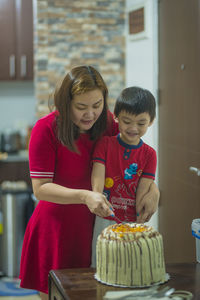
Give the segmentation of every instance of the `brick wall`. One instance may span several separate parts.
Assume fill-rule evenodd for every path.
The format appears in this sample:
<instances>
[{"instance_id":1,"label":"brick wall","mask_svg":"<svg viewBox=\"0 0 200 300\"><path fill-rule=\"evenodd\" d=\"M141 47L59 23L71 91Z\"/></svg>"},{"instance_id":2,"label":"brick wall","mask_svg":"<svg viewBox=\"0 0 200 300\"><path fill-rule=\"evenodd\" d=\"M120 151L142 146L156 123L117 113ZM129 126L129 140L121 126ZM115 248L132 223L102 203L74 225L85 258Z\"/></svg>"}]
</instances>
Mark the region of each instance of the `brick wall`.
<instances>
[{"instance_id":1,"label":"brick wall","mask_svg":"<svg viewBox=\"0 0 200 300\"><path fill-rule=\"evenodd\" d=\"M37 116L40 117L49 112L48 107L48 99L51 98L54 90L67 72L73 67L78 65L87 64L96 67L103 77L109 89L109 104L111 111L115 98L124 87L125 83L125 0L37 0L34 46L35 50L35 83L37 103Z\"/></svg>"}]
</instances>

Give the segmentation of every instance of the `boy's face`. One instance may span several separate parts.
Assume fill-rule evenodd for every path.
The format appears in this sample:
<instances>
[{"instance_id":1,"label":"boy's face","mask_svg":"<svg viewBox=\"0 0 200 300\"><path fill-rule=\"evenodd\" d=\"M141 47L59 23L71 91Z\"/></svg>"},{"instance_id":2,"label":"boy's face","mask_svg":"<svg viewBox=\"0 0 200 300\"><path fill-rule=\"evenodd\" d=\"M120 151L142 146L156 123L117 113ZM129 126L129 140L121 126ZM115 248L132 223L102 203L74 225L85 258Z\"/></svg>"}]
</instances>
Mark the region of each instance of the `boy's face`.
<instances>
[{"instance_id":1,"label":"boy's face","mask_svg":"<svg viewBox=\"0 0 200 300\"><path fill-rule=\"evenodd\" d=\"M152 123L150 120L150 116L149 114L145 112L138 115L133 115L135 114L128 113L125 111L121 111L119 114L117 119L118 119L120 135L121 139L126 143L132 145L138 145L141 137L145 134L148 128Z\"/></svg>"}]
</instances>

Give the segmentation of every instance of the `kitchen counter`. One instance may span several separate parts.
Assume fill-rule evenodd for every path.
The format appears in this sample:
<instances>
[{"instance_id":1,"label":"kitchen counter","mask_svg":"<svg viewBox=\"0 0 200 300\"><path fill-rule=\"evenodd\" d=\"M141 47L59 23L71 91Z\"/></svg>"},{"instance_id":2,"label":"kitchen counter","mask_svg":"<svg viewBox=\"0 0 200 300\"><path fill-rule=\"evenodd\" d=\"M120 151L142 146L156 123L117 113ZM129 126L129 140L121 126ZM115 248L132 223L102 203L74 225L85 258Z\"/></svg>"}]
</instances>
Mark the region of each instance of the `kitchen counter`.
<instances>
[{"instance_id":1,"label":"kitchen counter","mask_svg":"<svg viewBox=\"0 0 200 300\"><path fill-rule=\"evenodd\" d=\"M5 152L4 155L2 153L2 157L3 157L0 161L0 163L9 162L23 162L28 161L28 151L26 150L22 150L16 153L12 153L5 155Z\"/></svg>"}]
</instances>

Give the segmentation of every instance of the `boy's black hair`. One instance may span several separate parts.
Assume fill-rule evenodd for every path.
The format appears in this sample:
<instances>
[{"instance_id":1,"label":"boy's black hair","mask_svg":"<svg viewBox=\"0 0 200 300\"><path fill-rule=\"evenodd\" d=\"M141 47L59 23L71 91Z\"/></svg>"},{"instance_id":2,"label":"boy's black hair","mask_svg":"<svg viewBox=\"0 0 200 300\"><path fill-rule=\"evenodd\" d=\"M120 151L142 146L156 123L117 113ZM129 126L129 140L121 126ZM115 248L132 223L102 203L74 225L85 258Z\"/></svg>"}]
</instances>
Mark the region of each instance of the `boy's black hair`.
<instances>
[{"instance_id":1,"label":"boy's black hair","mask_svg":"<svg viewBox=\"0 0 200 300\"><path fill-rule=\"evenodd\" d=\"M129 87L124 89L118 97L115 104L114 113L116 117L118 117L120 112L123 111L136 115L146 112L150 115L150 119L151 123L154 119L156 114L156 104L155 99L151 92L145 89L138 87Z\"/></svg>"}]
</instances>

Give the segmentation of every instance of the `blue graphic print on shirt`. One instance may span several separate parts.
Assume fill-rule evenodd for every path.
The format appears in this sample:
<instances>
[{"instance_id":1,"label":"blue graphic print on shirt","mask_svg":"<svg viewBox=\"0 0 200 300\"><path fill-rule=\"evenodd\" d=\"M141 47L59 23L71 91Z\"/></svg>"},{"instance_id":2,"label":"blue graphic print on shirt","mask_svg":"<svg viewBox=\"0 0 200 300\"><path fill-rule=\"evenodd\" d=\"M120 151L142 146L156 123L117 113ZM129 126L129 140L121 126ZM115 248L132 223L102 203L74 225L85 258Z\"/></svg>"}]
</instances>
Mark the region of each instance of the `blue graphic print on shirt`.
<instances>
[{"instance_id":1,"label":"blue graphic print on shirt","mask_svg":"<svg viewBox=\"0 0 200 300\"><path fill-rule=\"evenodd\" d=\"M130 168L126 168L124 172L125 176L124 174L124 179L133 179L133 175L137 174L137 170L138 166L137 163L133 163L128 167Z\"/></svg>"}]
</instances>

